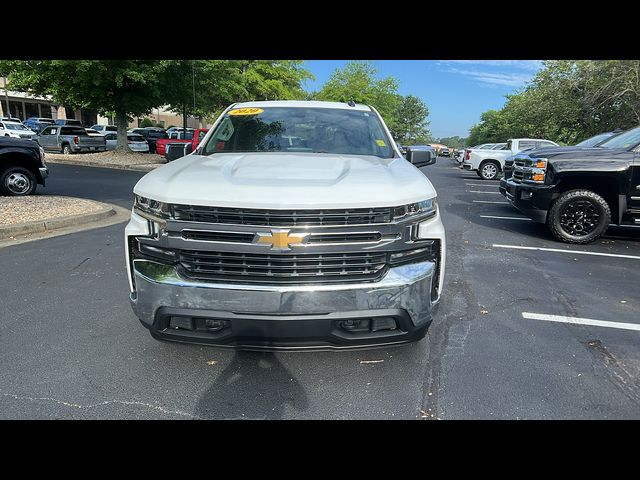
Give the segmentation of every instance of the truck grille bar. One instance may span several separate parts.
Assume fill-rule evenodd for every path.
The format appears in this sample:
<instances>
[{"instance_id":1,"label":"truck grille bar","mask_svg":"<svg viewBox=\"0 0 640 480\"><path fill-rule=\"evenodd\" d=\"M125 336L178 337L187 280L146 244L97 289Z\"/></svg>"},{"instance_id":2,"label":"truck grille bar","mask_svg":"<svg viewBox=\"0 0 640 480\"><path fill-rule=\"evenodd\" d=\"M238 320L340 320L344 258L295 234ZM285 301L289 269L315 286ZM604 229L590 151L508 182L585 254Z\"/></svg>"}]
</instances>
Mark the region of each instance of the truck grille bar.
<instances>
[{"instance_id":1,"label":"truck grille bar","mask_svg":"<svg viewBox=\"0 0 640 480\"><path fill-rule=\"evenodd\" d=\"M231 281L255 283L310 283L359 281L374 280L383 275L387 265L387 253L301 254L249 254L225 252L182 250L179 254L179 272L187 278L210 281Z\"/></svg>"},{"instance_id":2,"label":"truck grille bar","mask_svg":"<svg viewBox=\"0 0 640 480\"><path fill-rule=\"evenodd\" d=\"M244 209L221 207L209 207L185 205L171 205L172 217L177 220L195 222L243 225L270 226L333 226L383 224L392 222L393 216L393 209L389 207L348 209L314 210L270 210Z\"/></svg>"}]
</instances>

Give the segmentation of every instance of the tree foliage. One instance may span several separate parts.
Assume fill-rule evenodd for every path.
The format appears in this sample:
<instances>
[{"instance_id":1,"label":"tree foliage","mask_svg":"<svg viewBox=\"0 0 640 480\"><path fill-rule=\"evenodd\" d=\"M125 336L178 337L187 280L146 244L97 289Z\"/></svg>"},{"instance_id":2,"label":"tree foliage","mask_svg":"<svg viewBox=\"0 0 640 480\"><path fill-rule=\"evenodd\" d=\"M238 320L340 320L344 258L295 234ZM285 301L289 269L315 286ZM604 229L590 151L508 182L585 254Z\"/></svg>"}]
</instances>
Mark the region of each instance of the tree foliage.
<instances>
[{"instance_id":1,"label":"tree foliage","mask_svg":"<svg viewBox=\"0 0 640 480\"><path fill-rule=\"evenodd\" d=\"M72 108L88 108L97 110L99 113L114 112L118 126L118 148L126 149L126 131L129 117L141 115L162 104L163 96L162 88L166 65L161 62L141 60L31 60L27 61L0 61L0 70L9 73L9 88L39 95L51 95L55 101Z\"/></svg>"},{"instance_id":2,"label":"tree foliage","mask_svg":"<svg viewBox=\"0 0 640 480\"><path fill-rule=\"evenodd\" d=\"M640 60L583 60L579 61L559 60L545 62L544 67L525 88L515 94L507 96L507 102L500 111L491 110L483 113L480 122L471 128L468 143L472 145L481 143L506 141L509 137L530 137L545 138L562 143L573 144L596 134L618 128L627 129L640 124Z\"/></svg>"},{"instance_id":3,"label":"tree foliage","mask_svg":"<svg viewBox=\"0 0 640 480\"><path fill-rule=\"evenodd\" d=\"M126 132L130 118L147 114L154 108L167 105L172 109L181 113L186 108L188 114L198 116L212 116L233 102L250 100L303 98L304 94L301 85L303 80L313 77L302 66L302 61L245 60L165 60L157 61L135 60L39 60L35 61L0 61L0 71L9 74L9 88L39 95L51 95L55 101L71 108L88 108L97 110L102 115L114 113L118 127L118 148L127 149Z\"/></svg>"},{"instance_id":4,"label":"tree foliage","mask_svg":"<svg viewBox=\"0 0 640 480\"><path fill-rule=\"evenodd\" d=\"M414 145L427 143L431 141L431 134L428 128L429 122L427 119L429 114L428 107L418 97L411 95L406 95L401 101L394 113L393 127L390 127L393 137L403 145Z\"/></svg>"},{"instance_id":5,"label":"tree foliage","mask_svg":"<svg viewBox=\"0 0 640 480\"><path fill-rule=\"evenodd\" d=\"M428 119L429 111L426 105L417 97L410 95L404 97L398 93L398 81L393 77L379 78L377 70L372 61L350 61L343 68L335 70L329 79L318 92L314 92L308 95L308 99L344 102L352 101L373 106L380 114L391 131L394 138L402 144L426 143L430 140L431 135L428 129Z\"/></svg>"},{"instance_id":6,"label":"tree foliage","mask_svg":"<svg viewBox=\"0 0 640 480\"><path fill-rule=\"evenodd\" d=\"M392 77L378 78L377 70L372 61L350 61L341 69L336 69L328 80L319 91L312 95L312 99L319 100L345 102L352 100L357 103L374 106L383 118L391 131L395 126L395 115L402 102L402 96L397 93L398 83L396 79Z\"/></svg>"}]
</instances>

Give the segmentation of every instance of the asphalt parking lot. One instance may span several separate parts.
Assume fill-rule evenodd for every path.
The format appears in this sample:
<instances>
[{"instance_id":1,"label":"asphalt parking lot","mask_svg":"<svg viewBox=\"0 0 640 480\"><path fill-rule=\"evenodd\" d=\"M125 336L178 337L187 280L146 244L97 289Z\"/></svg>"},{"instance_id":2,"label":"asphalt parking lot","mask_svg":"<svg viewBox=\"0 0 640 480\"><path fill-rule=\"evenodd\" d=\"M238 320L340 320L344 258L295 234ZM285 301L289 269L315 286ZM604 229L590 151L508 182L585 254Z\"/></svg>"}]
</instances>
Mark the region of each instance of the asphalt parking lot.
<instances>
[{"instance_id":1,"label":"asphalt parking lot","mask_svg":"<svg viewBox=\"0 0 640 480\"><path fill-rule=\"evenodd\" d=\"M357 352L289 353L230 352L206 347L157 342L139 323L129 307L123 248L123 224L1 248L0 261L4 273L0 280L0 418L159 419L605 419L640 418L640 229L615 229L592 245L572 246L553 241L544 226L533 223L513 209L498 192L498 181L482 181L473 173L460 171L452 159L439 158L437 164L423 168L437 189L448 245L445 285L439 314L424 340L408 346ZM144 173L52 164L47 188L39 190L40 194L68 195L110 202L130 209L133 185Z\"/></svg>"}]
</instances>

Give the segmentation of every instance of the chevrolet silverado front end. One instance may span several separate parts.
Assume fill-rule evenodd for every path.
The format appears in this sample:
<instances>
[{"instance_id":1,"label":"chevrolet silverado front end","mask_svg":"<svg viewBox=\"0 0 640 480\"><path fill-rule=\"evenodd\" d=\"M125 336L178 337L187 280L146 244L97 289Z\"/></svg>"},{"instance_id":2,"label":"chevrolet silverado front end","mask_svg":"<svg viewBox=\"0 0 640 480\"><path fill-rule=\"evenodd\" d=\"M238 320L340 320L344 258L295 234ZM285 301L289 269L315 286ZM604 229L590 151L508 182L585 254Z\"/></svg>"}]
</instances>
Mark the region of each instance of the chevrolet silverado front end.
<instances>
[{"instance_id":1,"label":"chevrolet silverado front end","mask_svg":"<svg viewBox=\"0 0 640 480\"><path fill-rule=\"evenodd\" d=\"M429 180L400 154L379 114L372 107L328 102L281 102L234 104L223 113L195 152L147 174L134 188L135 205L125 233L131 304L135 313L155 338L246 349L327 349L360 348L405 343L422 339L432 321L441 296L445 263L445 236L434 189Z\"/></svg>"}]
</instances>

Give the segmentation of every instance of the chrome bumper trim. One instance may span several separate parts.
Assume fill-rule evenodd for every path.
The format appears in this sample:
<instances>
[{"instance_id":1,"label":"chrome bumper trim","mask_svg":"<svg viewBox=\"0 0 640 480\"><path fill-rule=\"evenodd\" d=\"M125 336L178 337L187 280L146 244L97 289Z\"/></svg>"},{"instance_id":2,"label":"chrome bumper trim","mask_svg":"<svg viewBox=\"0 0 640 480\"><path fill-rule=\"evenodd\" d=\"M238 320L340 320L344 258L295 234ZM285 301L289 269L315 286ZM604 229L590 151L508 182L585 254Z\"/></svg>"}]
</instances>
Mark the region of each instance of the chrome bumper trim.
<instances>
[{"instance_id":1,"label":"chrome bumper trim","mask_svg":"<svg viewBox=\"0 0 640 480\"><path fill-rule=\"evenodd\" d=\"M147 260L134 260L134 272L136 291L131 294L132 307L137 316L147 325L153 324L159 308L166 306L199 309L209 309L239 313L262 315L269 314L324 314L333 312L398 308L406 310L416 327L432 319L431 312L440 299L431 302L431 284L436 272L436 264L428 261L390 268L383 278L377 282L313 285L265 285L198 282L182 278L178 274L175 267Z\"/></svg>"}]
</instances>

